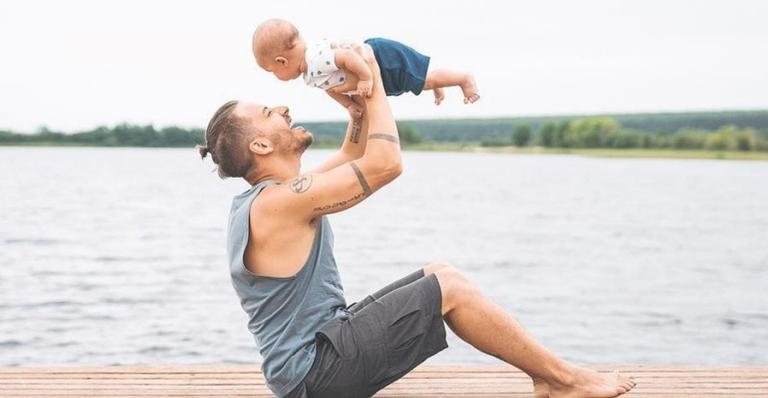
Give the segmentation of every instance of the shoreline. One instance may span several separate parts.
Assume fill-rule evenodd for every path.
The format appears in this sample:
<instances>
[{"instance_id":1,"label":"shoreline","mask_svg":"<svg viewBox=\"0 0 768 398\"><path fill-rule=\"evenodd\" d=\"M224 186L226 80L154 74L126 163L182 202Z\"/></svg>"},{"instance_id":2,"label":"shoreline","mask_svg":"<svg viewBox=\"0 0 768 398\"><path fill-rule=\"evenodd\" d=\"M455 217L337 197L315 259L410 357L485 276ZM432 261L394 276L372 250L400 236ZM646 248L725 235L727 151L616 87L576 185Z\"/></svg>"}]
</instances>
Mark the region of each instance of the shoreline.
<instances>
[{"instance_id":1,"label":"shoreline","mask_svg":"<svg viewBox=\"0 0 768 398\"><path fill-rule=\"evenodd\" d=\"M567 148L527 147L504 146L500 147L485 147L478 145L466 145L450 143L429 143L423 144L406 145L403 149L407 151L448 152L465 152L503 154L534 155L569 155L608 158L646 158L669 159L702 159L725 160L745 160L768 161L768 152L748 151L726 151L667 149L626 149L604 148Z\"/></svg>"},{"instance_id":2,"label":"shoreline","mask_svg":"<svg viewBox=\"0 0 768 398\"><path fill-rule=\"evenodd\" d=\"M402 146L404 151L443 152L459 152L524 155L569 155L606 158L643 158L666 159L699 159L768 161L768 152L758 151L718 151L694 149L689 150L679 149L644 149L588 148L552 148L536 146L532 147L501 146L495 147L487 147L475 144L429 142L431 143L407 144ZM173 146L162 147L138 146L110 146L88 145L37 143L27 143L11 144L0 144L0 148L125 148L165 149L172 148L194 148ZM338 149L338 144L330 145L322 142L309 148L312 149Z\"/></svg>"}]
</instances>

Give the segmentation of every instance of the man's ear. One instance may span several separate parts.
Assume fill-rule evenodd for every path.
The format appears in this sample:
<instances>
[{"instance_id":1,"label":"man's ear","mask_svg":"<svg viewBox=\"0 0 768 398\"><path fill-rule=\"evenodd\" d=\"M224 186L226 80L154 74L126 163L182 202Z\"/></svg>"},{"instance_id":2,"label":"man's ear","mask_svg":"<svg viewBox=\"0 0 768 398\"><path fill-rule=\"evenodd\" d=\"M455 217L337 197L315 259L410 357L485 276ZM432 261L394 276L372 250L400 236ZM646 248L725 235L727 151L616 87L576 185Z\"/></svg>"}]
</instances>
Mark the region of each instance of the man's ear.
<instances>
[{"instance_id":1,"label":"man's ear","mask_svg":"<svg viewBox=\"0 0 768 398\"><path fill-rule=\"evenodd\" d=\"M264 137L256 137L250 142L249 146L249 150L257 154L262 155L266 155L270 153L274 150L273 146L271 142L268 138Z\"/></svg>"},{"instance_id":2,"label":"man's ear","mask_svg":"<svg viewBox=\"0 0 768 398\"><path fill-rule=\"evenodd\" d=\"M275 62L283 66L286 66L287 64L287 58L286 58L282 56L279 56L275 58Z\"/></svg>"}]
</instances>

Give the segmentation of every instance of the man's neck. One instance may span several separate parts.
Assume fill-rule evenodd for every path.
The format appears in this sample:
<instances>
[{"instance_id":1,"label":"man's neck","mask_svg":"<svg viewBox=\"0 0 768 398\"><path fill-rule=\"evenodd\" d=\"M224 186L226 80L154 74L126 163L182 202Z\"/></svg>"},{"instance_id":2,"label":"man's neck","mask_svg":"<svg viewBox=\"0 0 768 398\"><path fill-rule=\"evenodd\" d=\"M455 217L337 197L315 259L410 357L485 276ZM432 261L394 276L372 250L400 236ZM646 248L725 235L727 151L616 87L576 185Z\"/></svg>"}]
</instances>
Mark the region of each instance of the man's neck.
<instances>
[{"instance_id":1,"label":"man's neck","mask_svg":"<svg viewBox=\"0 0 768 398\"><path fill-rule=\"evenodd\" d=\"M252 186L266 180L274 180L284 182L296 177L299 173L299 165L293 166L286 165L285 167L278 168L274 168L260 172L254 171L246 175L245 179Z\"/></svg>"}]
</instances>

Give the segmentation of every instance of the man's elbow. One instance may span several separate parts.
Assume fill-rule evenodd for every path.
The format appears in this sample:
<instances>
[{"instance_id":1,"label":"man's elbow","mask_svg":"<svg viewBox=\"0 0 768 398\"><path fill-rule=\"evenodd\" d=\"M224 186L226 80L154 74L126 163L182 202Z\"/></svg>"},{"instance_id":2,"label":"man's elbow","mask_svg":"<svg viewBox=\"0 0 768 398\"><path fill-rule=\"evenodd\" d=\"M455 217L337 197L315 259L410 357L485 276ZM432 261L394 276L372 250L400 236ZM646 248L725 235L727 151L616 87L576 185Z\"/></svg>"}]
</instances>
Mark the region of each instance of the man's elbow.
<instances>
[{"instance_id":1,"label":"man's elbow","mask_svg":"<svg viewBox=\"0 0 768 398\"><path fill-rule=\"evenodd\" d=\"M387 176L390 181L394 180L402 174L403 168L402 161L398 158L397 160L392 162L387 165L386 172Z\"/></svg>"},{"instance_id":2,"label":"man's elbow","mask_svg":"<svg viewBox=\"0 0 768 398\"><path fill-rule=\"evenodd\" d=\"M397 178L402 173L403 167L401 157L399 152L389 150L385 151L379 151L380 148L377 148L369 146L366 152L361 159L367 165L366 168L378 176L387 183Z\"/></svg>"}]
</instances>

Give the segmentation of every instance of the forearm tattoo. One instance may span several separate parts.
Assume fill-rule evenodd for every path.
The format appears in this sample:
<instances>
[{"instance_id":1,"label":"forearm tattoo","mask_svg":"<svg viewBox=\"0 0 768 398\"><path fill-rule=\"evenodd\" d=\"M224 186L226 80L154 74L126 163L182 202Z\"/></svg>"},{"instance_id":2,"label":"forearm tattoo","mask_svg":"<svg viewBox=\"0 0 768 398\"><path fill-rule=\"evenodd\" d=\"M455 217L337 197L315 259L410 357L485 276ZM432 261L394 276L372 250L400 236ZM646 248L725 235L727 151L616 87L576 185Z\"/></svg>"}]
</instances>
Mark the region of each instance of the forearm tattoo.
<instances>
[{"instance_id":1,"label":"forearm tattoo","mask_svg":"<svg viewBox=\"0 0 768 398\"><path fill-rule=\"evenodd\" d=\"M312 175L308 174L309 175L302 175L293 180L289 184L289 188L295 193L299 194L307 191L311 187L312 183Z\"/></svg>"},{"instance_id":2,"label":"forearm tattoo","mask_svg":"<svg viewBox=\"0 0 768 398\"><path fill-rule=\"evenodd\" d=\"M370 187L367 182L364 176L357 165L353 162L350 162L350 165L354 171L362 188L363 188L363 192L366 197L371 195L372 192Z\"/></svg>"},{"instance_id":3,"label":"forearm tattoo","mask_svg":"<svg viewBox=\"0 0 768 398\"><path fill-rule=\"evenodd\" d=\"M313 211L321 211L321 212L330 210L341 207L344 207L350 203L358 200L364 197L366 195L362 192L348 199L328 205L320 206L314 208Z\"/></svg>"},{"instance_id":4,"label":"forearm tattoo","mask_svg":"<svg viewBox=\"0 0 768 398\"><path fill-rule=\"evenodd\" d=\"M350 136L350 141L353 143L359 143L360 135L361 131L362 123L360 119L354 119L352 122L352 130Z\"/></svg>"},{"instance_id":5,"label":"forearm tattoo","mask_svg":"<svg viewBox=\"0 0 768 398\"><path fill-rule=\"evenodd\" d=\"M394 143L399 143L399 139L397 136L388 134L369 134L367 139L380 139L390 141Z\"/></svg>"}]
</instances>

